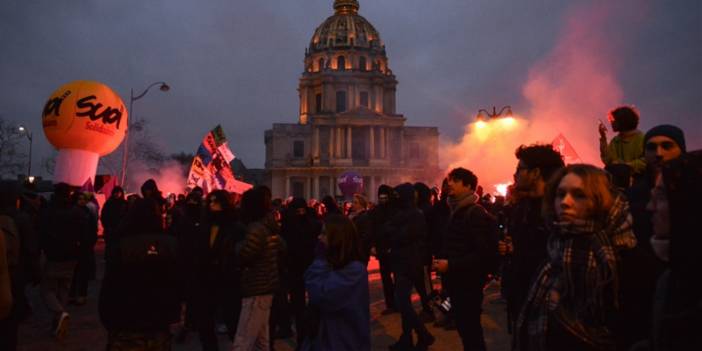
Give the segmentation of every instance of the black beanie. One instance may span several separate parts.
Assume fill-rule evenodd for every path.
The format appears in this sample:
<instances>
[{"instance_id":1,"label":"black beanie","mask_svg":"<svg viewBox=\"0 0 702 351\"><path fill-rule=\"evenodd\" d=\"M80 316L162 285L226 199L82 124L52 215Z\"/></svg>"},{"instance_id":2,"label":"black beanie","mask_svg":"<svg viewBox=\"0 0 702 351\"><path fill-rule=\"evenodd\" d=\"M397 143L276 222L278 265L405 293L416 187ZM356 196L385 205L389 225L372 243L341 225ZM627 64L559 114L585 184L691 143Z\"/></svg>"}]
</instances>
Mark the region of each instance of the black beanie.
<instances>
[{"instance_id":1,"label":"black beanie","mask_svg":"<svg viewBox=\"0 0 702 351\"><path fill-rule=\"evenodd\" d=\"M378 191L378 195L386 195L391 196L393 192L393 188L387 185L383 184L379 186Z\"/></svg>"},{"instance_id":2,"label":"black beanie","mask_svg":"<svg viewBox=\"0 0 702 351\"><path fill-rule=\"evenodd\" d=\"M649 139L655 136L664 136L669 138L675 141L682 151L682 152L686 152L686 148L684 135L683 131L679 128L675 126L671 125L659 125L650 129L645 135L644 144L648 142Z\"/></svg>"}]
</instances>

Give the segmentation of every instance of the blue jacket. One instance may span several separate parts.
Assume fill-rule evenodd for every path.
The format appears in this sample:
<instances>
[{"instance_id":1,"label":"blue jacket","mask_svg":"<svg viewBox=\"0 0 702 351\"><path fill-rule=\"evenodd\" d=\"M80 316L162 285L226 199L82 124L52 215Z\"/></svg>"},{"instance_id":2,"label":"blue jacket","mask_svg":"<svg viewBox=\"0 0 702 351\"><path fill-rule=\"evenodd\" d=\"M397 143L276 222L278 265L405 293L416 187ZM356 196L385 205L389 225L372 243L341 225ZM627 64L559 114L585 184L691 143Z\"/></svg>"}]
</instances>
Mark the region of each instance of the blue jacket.
<instances>
[{"instance_id":1,"label":"blue jacket","mask_svg":"<svg viewBox=\"0 0 702 351\"><path fill-rule=\"evenodd\" d=\"M365 265L358 261L354 261L339 270L333 270L326 260L317 258L307 270L305 274L305 283L309 296L309 303L319 308L320 312L320 327L316 340L306 340L303 350L366 351L371 349L370 340L370 323L368 274Z\"/></svg>"}]
</instances>

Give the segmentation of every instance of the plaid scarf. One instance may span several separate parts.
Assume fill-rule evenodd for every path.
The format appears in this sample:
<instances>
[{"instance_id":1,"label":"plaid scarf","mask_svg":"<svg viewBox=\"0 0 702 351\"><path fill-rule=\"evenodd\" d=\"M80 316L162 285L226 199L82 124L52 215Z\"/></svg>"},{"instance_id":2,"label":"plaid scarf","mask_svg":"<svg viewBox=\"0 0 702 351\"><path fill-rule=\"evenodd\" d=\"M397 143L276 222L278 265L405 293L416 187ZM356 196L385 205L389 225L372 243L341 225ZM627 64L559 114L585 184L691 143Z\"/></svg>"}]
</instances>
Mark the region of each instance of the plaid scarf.
<instances>
[{"instance_id":1,"label":"plaid scarf","mask_svg":"<svg viewBox=\"0 0 702 351\"><path fill-rule=\"evenodd\" d=\"M632 221L626 200L619 195L609 212L605 221L579 221L564 223L553 223L548 241L548 260L542 267L530 290L517 322L516 349L533 351L546 350L546 341L549 325L557 324L560 328L579 340L600 350L610 350L615 348L611 331L608 327L609 315L619 309L619 258L618 251L633 248L637 243L631 227ZM520 331L526 332L526 340L519 340L525 336Z\"/></svg>"}]
</instances>

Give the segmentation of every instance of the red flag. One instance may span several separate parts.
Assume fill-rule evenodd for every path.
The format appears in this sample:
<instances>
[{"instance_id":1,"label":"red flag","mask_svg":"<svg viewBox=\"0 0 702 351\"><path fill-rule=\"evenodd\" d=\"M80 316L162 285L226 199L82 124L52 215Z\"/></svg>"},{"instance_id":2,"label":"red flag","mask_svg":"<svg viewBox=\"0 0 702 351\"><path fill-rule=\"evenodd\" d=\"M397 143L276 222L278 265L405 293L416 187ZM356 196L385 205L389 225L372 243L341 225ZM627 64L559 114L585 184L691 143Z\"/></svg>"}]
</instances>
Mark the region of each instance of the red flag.
<instances>
[{"instance_id":1,"label":"red flag","mask_svg":"<svg viewBox=\"0 0 702 351\"><path fill-rule=\"evenodd\" d=\"M552 143L552 147L561 154L566 165L576 163L582 163L582 161L577 153L573 147L568 141L562 133L554 139Z\"/></svg>"},{"instance_id":2,"label":"red flag","mask_svg":"<svg viewBox=\"0 0 702 351\"><path fill-rule=\"evenodd\" d=\"M95 193L93 183L91 178L88 178L81 188L80 191L82 192Z\"/></svg>"},{"instance_id":3,"label":"red flag","mask_svg":"<svg viewBox=\"0 0 702 351\"><path fill-rule=\"evenodd\" d=\"M116 177L112 176L110 176L108 181L102 186L98 192L103 194L107 197L111 196L112 191L116 185Z\"/></svg>"}]
</instances>

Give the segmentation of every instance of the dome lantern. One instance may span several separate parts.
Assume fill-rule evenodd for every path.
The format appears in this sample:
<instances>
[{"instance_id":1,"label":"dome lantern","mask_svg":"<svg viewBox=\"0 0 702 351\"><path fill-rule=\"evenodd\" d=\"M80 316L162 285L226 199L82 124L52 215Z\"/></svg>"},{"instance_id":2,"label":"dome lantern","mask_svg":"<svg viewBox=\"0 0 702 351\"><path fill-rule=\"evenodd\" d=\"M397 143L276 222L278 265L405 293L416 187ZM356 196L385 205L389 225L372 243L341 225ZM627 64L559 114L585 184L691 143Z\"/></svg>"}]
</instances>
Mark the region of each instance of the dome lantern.
<instances>
[{"instance_id":1,"label":"dome lantern","mask_svg":"<svg viewBox=\"0 0 702 351\"><path fill-rule=\"evenodd\" d=\"M337 15L340 14L357 14L360 6L357 0L335 0L334 4L334 8Z\"/></svg>"}]
</instances>

